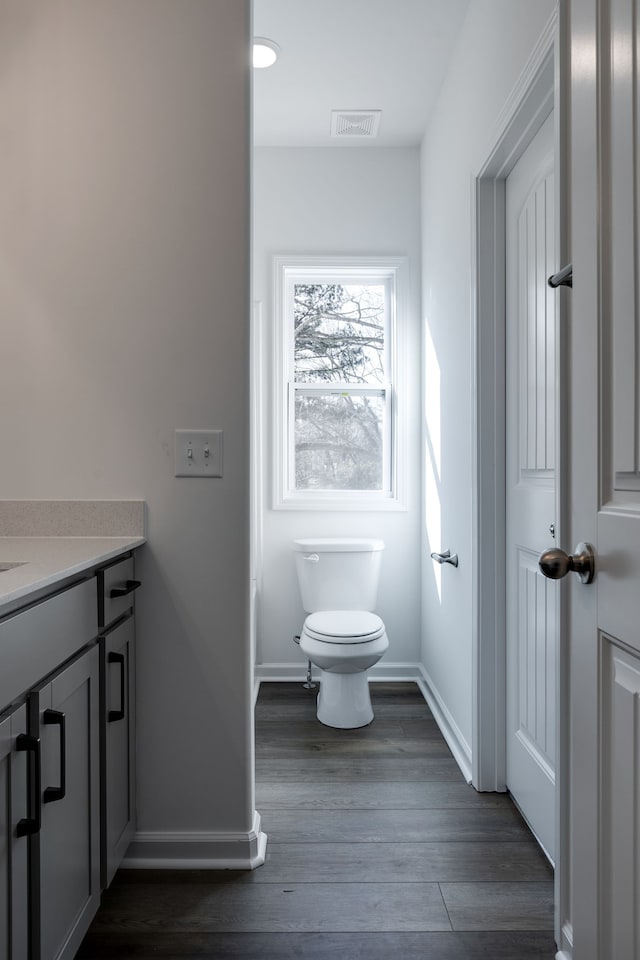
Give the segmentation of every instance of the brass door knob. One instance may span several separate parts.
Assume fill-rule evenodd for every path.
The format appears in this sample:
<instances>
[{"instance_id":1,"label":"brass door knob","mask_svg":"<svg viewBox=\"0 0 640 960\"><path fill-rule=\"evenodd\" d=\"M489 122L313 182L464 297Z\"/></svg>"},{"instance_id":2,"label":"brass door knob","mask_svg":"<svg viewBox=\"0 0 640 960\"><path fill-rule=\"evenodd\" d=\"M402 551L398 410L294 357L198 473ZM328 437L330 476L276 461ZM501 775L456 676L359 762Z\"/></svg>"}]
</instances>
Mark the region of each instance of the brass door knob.
<instances>
[{"instance_id":1,"label":"brass door knob","mask_svg":"<svg viewBox=\"0 0 640 960\"><path fill-rule=\"evenodd\" d=\"M595 552L591 544L581 542L576 547L573 556L558 548L552 548L545 551L541 554L538 561L539 567L544 576L550 579L557 580L566 576L570 571L577 574L582 583L588 584L593 581L595 574Z\"/></svg>"}]
</instances>

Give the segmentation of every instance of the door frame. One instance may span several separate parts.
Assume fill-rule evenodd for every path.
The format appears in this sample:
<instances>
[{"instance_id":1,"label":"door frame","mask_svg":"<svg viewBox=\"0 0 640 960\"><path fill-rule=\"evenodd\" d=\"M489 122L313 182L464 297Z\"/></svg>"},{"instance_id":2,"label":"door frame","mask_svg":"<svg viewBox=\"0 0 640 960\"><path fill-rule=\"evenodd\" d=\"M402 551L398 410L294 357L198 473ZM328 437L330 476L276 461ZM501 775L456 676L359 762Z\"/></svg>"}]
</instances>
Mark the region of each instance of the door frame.
<instances>
[{"instance_id":1,"label":"door frame","mask_svg":"<svg viewBox=\"0 0 640 960\"><path fill-rule=\"evenodd\" d=\"M506 602L504 568L506 540L506 500L505 477L506 446L505 347L505 187L507 177L551 111L555 110L555 165L557 181L556 246L559 265L567 261L567 164L566 133L563 119L566 114L563 50L567 27L566 4L559 0L506 104L472 178L472 313L473 555L474 561L472 663L472 783L479 791L504 791L506 787ZM560 645L557 676L556 873L556 938L560 947L571 938L565 919L569 914L568 882L563 865L568 864L568 809L566 801L568 716L567 675L564 648ZM566 480L566 375L561 375L566 359L563 318L568 308L565 295L559 293L556 355L558 468L556 542L561 542ZM566 607L560 590L560 632L563 637Z\"/></svg>"}]
</instances>

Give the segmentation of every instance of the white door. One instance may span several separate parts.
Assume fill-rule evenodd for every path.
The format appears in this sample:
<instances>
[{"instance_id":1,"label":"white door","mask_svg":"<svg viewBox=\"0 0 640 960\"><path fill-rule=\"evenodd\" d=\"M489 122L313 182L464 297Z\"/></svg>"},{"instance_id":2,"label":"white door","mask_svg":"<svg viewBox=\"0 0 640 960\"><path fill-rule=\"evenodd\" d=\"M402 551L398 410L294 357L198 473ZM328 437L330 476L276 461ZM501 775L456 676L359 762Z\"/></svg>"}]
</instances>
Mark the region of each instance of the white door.
<instances>
[{"instance_id":1,"label":"white door","mask_svg":"<svg viewBox=\"0 0 640 960\"><path fill-rule=\"evenodd\" d=\"M573 274L572 313L570 332L571 384L571 541L561 545L569 551L577 540L590 541L596 550L596 580L589 586L569 575L571 716L569 721L571 781L570 797L573 957L577 960L638 960L640 953L640 364L638 101L638 0L571 0L571 219Z\"/></svg>"},{"instance_id":2,"label":"white door","mask_svg":"<svg viewBox=\"0 0 640 960\"><path fill-rule=\"evenodd\" d=\"M507 654L507 787L550 858L555 856L556 662L558 626L557 584L544 578L538 568L538 555L551 544L556 521L555 404L555 295L546 280L555 270L554 133L553 114L549 116L508 177L506 184L506 342L507 346L506 397L506 489L507 511L506 538Z\"/></svg>"}]
</instances>

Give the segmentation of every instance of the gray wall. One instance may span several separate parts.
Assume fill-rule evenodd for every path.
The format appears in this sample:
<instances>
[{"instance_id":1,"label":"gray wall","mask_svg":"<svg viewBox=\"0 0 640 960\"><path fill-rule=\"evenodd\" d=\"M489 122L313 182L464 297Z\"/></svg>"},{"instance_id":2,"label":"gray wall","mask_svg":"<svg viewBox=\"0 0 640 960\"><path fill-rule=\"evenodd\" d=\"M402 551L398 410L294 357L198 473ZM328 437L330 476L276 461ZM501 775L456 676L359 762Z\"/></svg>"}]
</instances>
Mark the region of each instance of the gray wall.
<instances>
[{"instance_id":1,"label":"gray wall","mask_svg":"<svg viewBox=\"0 0 640 960\"><path fill-rule=\"evenodd\" d=\"M249 185L249 6L238 0L0 0L0 183L0 315L2 319L2 374L0 378L1 498L146 499L149 543L141 553L138 638L139 728L139 828L156 834L247 832L253 819L248 622L248 449ZM173 478L173 430L179 427L224 429L224 479L212 481Z\"/></svg>"},{"instance_id":2,"label":"gray wall","mask_svg":"<svg viewBox=\"0 0 640 960\"><path fill-rule=\"evenodd\" d=\"M299 597L291 545L293 538L316 536L376 536L385 540L378 609L386 624L391 646L380 665L402 662L416 663L419 659L420 581L419 408L420 346L419 314L420 226L420 176L418 148L259 148L254 151L254 297L261 302L264 331L264 379L265 455L262 473L263 543L258 630L258 661L264 666L305 662L291 638L299 633L305 616ZM409 272L408 309L401 323L406 324L408 364L407 377L408 457L407 510L402 512L273 510L271 442L273 427L273 277L272 258L274 254L313 255L398 255L408 257Z\"/></svg>"}]
</instances>

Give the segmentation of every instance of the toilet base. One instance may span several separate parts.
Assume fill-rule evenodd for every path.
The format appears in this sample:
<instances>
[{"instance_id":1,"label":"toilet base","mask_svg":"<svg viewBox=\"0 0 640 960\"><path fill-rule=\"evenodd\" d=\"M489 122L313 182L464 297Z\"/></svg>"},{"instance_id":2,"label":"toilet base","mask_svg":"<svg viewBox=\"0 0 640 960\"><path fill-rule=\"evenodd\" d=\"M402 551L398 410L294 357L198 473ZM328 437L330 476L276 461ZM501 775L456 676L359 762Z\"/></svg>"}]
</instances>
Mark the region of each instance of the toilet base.
<instances>
[{"instance_id":1,"label":"toilet base","mask_svg":"<svg viewBox=\"0 0 640 960\"><path fill-rule=\"evenodd\" d=\"M317 718L323 724L334 728L349 729L365 726L371 723L374 717L370 695L367 672L361 671L354 673L337 673L320 670L320 690L317 700Z\"/></svg>"}]
</instances>

